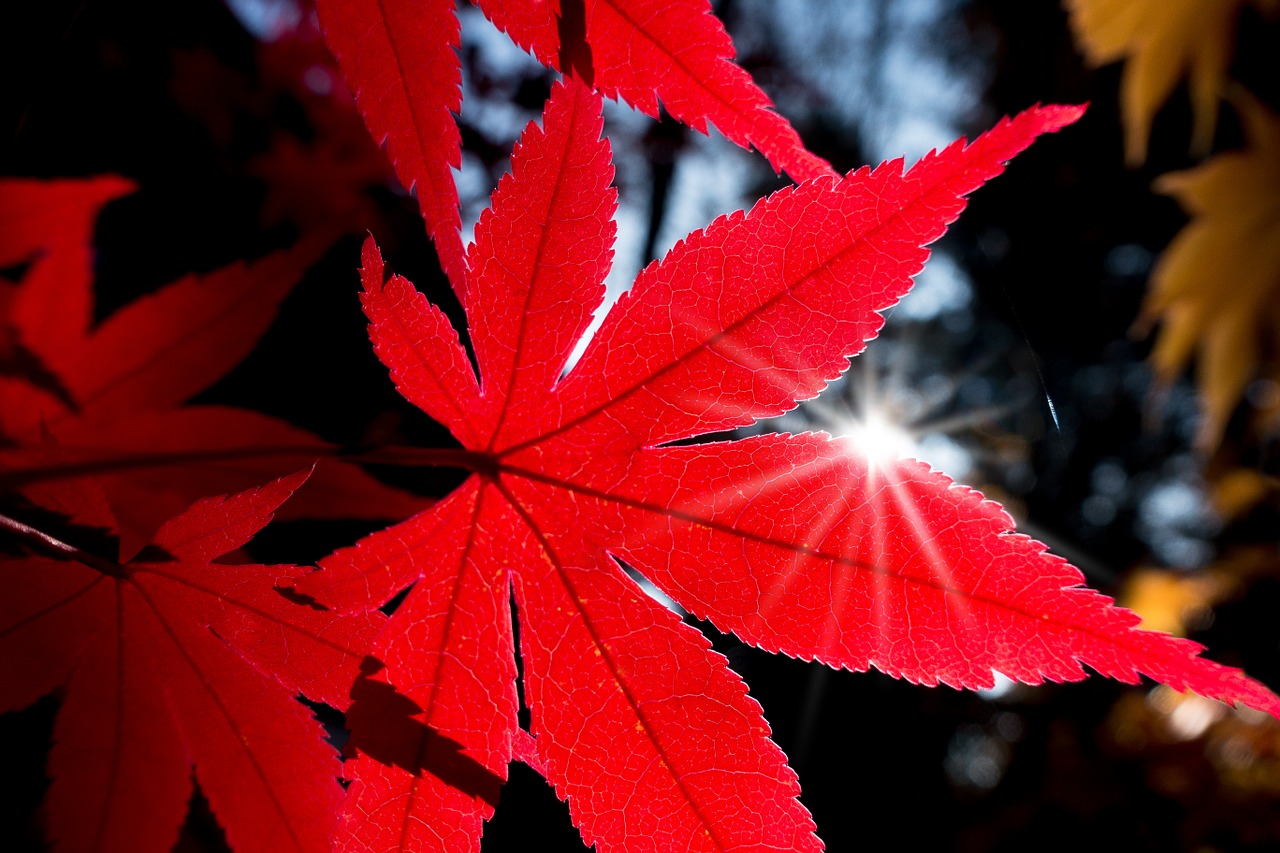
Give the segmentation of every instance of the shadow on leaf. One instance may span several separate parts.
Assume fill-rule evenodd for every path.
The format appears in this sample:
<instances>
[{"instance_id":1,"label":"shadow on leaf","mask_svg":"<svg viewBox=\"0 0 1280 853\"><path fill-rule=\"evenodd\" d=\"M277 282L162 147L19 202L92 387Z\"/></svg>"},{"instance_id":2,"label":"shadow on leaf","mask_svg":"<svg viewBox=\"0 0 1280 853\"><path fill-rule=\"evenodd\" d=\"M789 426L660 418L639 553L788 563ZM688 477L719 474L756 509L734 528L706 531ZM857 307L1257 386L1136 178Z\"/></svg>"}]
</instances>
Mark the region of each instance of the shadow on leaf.
<instances>
[{"instance_id":1,"label":"shadow on leaf","mask_svg":"<svg viewBox=\"0 0 1280 853\"><path fill-rule=\"evenodd\" d=\"M365 656L351 693L352 703L346 715L351 736L346 748L347 754L361 753L382 764L394 766L414 775L430 774L456 789L496 807L503 779L463 752L465 746L423 723L418 717L424 711L419 705L382 679L385 665L374 656Z\"/></svg>"}]
</instances>

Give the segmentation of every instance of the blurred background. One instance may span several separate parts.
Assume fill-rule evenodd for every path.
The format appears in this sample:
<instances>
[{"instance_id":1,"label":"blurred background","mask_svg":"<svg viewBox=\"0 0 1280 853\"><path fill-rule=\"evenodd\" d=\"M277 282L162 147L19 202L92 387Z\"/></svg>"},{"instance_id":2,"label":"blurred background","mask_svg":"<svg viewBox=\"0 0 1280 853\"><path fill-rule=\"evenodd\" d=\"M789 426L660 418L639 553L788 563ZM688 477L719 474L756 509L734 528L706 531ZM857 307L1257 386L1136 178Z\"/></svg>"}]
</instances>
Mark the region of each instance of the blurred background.
<instances>
[{"instance_id":1,"label":"blurred background","mask_svg":"<svg viewBox=\"0 0 1280 853\"><path fill-rule=\"evenodd\" d=\"M724 0L715 4L747 68L815 151L841 169L927 152L1037 102L1092 103L1082 122L1037 144L971 201L877 341L822 398L754 429L845 433L919 457L1004 504L1020 524L1155 627L1204 641L1214 656L1280 689L1280 537L1277 533L1280 411L1280 20L1274 2L1075 0L1066 7L1018 0ZM398 186L343 87L304 0L200 0L119 4L50 1L0 10L0 174L33 177L125 175L141 189L108 205L97 223L98 317L190 271L202 272L325 233L333 246L296 289L262 344L234 373L197 399L266 410L345 445L449 445L449 435L398 397L370 350L356 296L359 239L372 231L391 266L461 319L411 198ZM1162 689L1104 682L1031 688L1007 683L980 694L917 687L873 673L842 673L755 651L702 625L750 686L800 777L804 800L832 851L902 844L954 851L1104 849L1197 851L1280 848L1280 726L1274 720ZM783 185L758 155L610 103L605 112L621 191L612 296L686 233ZM476 221L523 125L539 115L553 76L462 3L463 165L457 176L466 230ZM0 804L5 849L42 850L39 807L55 697L1 719L13 783ZM515 764L483 849L582 849L566 809L534 772ZM308 563L375 527L367 523L291 522L271 526L252 546L261 561ZM450 471L376 469L386 481L428 495L445 494L461 477ZM197 801L179 848L222 850L218 825Z\"/></svg>"}]
</instances>

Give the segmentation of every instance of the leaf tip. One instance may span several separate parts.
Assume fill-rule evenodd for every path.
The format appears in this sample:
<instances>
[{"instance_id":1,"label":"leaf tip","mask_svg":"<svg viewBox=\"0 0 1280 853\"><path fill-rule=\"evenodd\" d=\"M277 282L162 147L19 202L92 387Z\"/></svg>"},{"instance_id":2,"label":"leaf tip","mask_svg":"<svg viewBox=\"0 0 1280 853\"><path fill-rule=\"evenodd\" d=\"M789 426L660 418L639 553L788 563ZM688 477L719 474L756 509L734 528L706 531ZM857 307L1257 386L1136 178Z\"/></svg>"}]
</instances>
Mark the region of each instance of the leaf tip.
<instances>
[{"instance_id":1,"label":"leaf tip","mask_svg":"<svg viewBox=\"0 0 1280 853\"><path fill-rule=\"evenodd\" d=\"M1021 113L1018 118L1025 116L1032 117L1037 127L1037 133L1051 133L1062 129L1078 121L1086 112L1090 105L1088 101L1080 104L1044 104L1038 103Z\"/></svg>"},{"instance_id":2,"label":"leaf tip","mask_svg":"<svg viewBox=\"0 0 1280 853\"><path fill-rule=\"evenodd\" d=\"M363 289L366 294L373 294L381 290L386 278L384 261L374 237L370 233L362 244L361 253L361 266L360 273Z\"/></svg>"}]
</instances>

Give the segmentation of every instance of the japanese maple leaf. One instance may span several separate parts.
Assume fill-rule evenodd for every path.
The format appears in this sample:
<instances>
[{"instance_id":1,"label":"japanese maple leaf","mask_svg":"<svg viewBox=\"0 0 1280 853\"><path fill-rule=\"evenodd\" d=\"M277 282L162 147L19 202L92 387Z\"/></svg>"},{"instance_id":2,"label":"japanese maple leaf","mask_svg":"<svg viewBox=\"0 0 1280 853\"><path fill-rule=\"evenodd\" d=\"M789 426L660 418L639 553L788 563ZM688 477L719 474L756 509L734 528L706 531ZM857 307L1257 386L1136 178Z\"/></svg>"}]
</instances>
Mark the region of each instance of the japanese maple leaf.
<instances>
[{"instance_id":1,"label":"japanese maple leaf","mask_svg":"<svg viewBox=\"0 0 1280 853\"><path fill-rule=\"evenodd\" d=\"M193 788L191 772L237 851L325 851L341 797L337 755L295 693L344 709L349 686L382 619L378 613L342 615L292 602L275 588L297 567L212 563L247 542L306 478L305 471L236 495L203 499L163 525L152 540L154 556L122 563L92 555L4 517L2 527L41 547L45 554L0 561L5 593L0 602L0 712L21 708L57 688L63 691L49 761L48 832L56 850L168 851L176 840ZM109 509L91 487L41 486L63 512L109 521Z\"/></svg>"},{"instance_id":2,"label":"japanese maple leaf","mask_svg":"<svg viewBox=\"0 0 1280 853\"><path fill-rule=\"evenodd\" d=\"M732 62L734 47L707 0L479 0L479 9L514 40L548 66L568 72L566 57L579 76L609 98L621 98L647 115L658 117L659 100L673 117L706 134L710 122L736 145L758 148L775 168L799 179L834 173L826 162L807 151L798 135L744 70ZM464 295L466 256L461 239L458 195L451 170L461 166L461 141L454 117L461 108L460 39L455 0L317 0L316 7L325 36L374 138L387 143L396 174L404 186L414 191L445 272L460 295Z\"/></svg>"},{"instance_id":3,"label":"japanese maple leaf","mask_svg":"<svg viewBox=\"0 0 1280 853\"><path fill-rule=\"evenodd\" d=\"M470 246L467 312L479 377L443 314L398 275L388 279L372 240L363 248L363 299L376 351L405 397L448 427L465 448L453 457L475 474L434 508L332 555L299 588L338 608L369 609L414 586L374 644L372 655L384 667L366 681L367 709L350 715L356 758L337 849L475 850L517 732L509 584L514 584L524 684L539 756L587 843L604 850L820 849L793 775L743 684L701 634L644 594L619 564L636 568L687 610L756 646L849 669L876 668L917 683L989 688L995 671L1029 683L1082 679L1084 662L1105 675L1134 683L1142 672L1174 686L1280 713L1280 700L1239 672L1198 658L1196 644L1135 628L1137 617L1084 587L1079 571L1019 534L1001 508L912 460L873 464L847 443L818 433L686 445L671 444L777 415L819 392L879 330L883 311L903 296L937 238L975 190L1036 137L1078 118L1078 107L1035 107L965 146L962 140L906 170L899 160L782 190L691 235L640 274L566 376L567 359L603 296L614 231L609 148L601 139L601 98L576 81L556 85L540 126L528 126ZM397 748L376 725L378 703L417 721Z\"/></svg>"},{"instance_id":4,"label":"japanese maple leaf","mask_svg":"<svg viewBox=\"0 0 1280 853\"><path fill-rule=\"evenodd\" d=\"M12 180L0 182L0 268L29 264L22 288L0 286L0 375L24 375L54 394L65 393L43 363L40 355L56 358L62 338L79 334L91 321L92 241L94 223L101 208L113 199L132 192L136 188L130 182L112 175L82 180L67 180L51 183ZM45 338L32 340L31 332L22 335L21 329L45 331Z\"/></svg>"},{"instance_id":5,"label":"japanese maple leaf","mask_svg":"<svg viewBox=\"0 0 1280 853\"><path fill-rule=\"evenodd\" d=\"M1092 67L1127 59L1121 86L1121 107L1124 121L1126 161L1137 166L1145 160L1153 117L1185 74L1195 114L1192 150L1204 154L1212 143L1220 99L1233 52L1237 20L1246 0L1218 0L1208 3L1197 0L1065 0L1077 40ZM1273 0L1253 0L1256 6L1274 6Z\"/></svg>"},{"instance_id":6,"label":"japanese maple leaf","mask_svg":"<svg viewBox=\"0 0 1280 853\"><path fill-rule=\"evenodd\" d=\"M1143 311L1143 323L1159 321L1163 324L1151 359L1159 377L1168 383L1182 371L1194 351L1198 352L1198 385L1205 413L1197 441L1208 450L1216 447L1232 413L1259 366L1264 340L1276 340L1280 322L1275 305L1280 288L1280 117L1251 97L1240 93L1236 98L1249 145L1243 150L1219 154L1192 170L1164 175L1156 181L1156 189L1174 196L1194 219L1174 238L1155 266Z\"/></svg>"},{"instance_id":7,"label":"japanese maple leaf","mask_svg":"<svg viewBox=\"0 0 1280 853\"><path fill-rule=\"evenodd\" d=\"M0 263L31 261L1 320L23 351L32 354L40 369L0 376L0 435L19 448L3 450L0 457L15 468L45 465L53 442L60 460L223 454L227 458L150 468L131 468L98 475L119 525L123 557L131 556L164 521L202 495L239 490L310 462L332 450L321 438L268 415L228 406L182 404L226 374L251 351L276 315L279 305L324 247L325 240L311 237L291 250L270 255L251 264L234 264L207 274L187 276L125 306L94 327L90 243L92 215L106 200L127 190L127 182L104 177L86 182L0 181L0 207L31 212L23 228L0 233ZM354 465L326 459L288 515L327 518L394 518L421 508L421 501L379 483ZM79 217L61 214L72 207Z\"/></svg>"}]
</instances>

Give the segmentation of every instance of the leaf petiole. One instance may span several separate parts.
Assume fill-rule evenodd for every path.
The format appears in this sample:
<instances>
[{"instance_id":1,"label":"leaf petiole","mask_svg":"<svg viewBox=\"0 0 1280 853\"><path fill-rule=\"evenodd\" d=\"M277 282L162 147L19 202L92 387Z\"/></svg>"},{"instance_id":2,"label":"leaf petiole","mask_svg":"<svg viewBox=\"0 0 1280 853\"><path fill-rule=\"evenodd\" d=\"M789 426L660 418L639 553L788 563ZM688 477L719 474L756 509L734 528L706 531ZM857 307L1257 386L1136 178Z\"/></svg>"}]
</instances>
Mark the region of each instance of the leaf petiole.
<instances>
[{"instance_id":1,"label":"leaf petiole","mask_svg":"<svg viewBox=\"0 0 1280 853\"><path fill-rule=\"evenodd\" d=\"M282 445L234 448L204 451L184 451L82 459L27 468L0 471L0 493L16 490L37 482L141 469L266 457L302 457L309 461L319 458L338 458L351 462L392 466L460 468L480 473L495 471L497 466L487 455L462 449L446 448L441 449L392 446L369 450L343 449L318 445Z\"/></svg>"},{"instance_id":2,"label":"leaf petiole","mask_svg":"<svg viewBox=\"0 0 1280 853\"><path fill-rule=\"evenodd\" d=\"M0 530L8 531L36 550L50 554L58 558L73 560L111 577L120 578L127 578L127 572L123 566L116 562L92 554L29 525L0 513Z\"/></svg>"}]
</instances>

